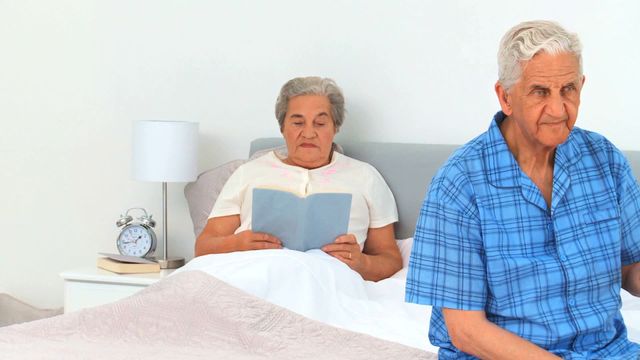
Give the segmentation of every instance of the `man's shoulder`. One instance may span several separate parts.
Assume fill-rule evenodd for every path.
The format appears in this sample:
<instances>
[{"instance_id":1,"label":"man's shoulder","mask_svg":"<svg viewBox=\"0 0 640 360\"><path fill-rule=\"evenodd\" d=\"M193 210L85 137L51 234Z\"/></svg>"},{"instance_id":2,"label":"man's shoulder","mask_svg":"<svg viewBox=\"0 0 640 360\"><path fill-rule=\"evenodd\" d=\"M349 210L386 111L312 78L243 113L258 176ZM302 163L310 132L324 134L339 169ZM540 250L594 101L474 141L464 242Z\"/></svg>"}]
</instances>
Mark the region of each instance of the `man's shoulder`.
<instances>
[{"instance_id":1,"label":"man's shoulder","mask_svg":"<svg viewBox=\"0 0 640 360\"><path fill-rule=\"evenodd\" d=\"M487 133L483 133L455 150L445 162L438 172L436 176L452 176L470 171L475 171L478 166L482 166L484 156L488 141Z\"/></svg>"},{"instance_id":2,"label":"man's shoulder","mask_svg":"<svg viewBox=\"0 0 640 360\"><path fill-rule=\"evenodd\" d=\"M581 149L583 150L586 148L592 149L603 150L610 148L612 145L610 141L604 136L596 132L584 129L578 127L574 127L572 131L572 138Z\"/></svg>"},{"instance_id":3,"label":"man's shoulder","mask_svg":"<svg viewBox=\"0 0 640 360\"><path fill-rule=\"evenodd\" d=\"M624 157L619 149L603 135L596 132L575 127L572 132L571 138L581 155L581 158L593 158L600 159L603 163L620 162L624 162Z\"/></svg>"}]
</instances>

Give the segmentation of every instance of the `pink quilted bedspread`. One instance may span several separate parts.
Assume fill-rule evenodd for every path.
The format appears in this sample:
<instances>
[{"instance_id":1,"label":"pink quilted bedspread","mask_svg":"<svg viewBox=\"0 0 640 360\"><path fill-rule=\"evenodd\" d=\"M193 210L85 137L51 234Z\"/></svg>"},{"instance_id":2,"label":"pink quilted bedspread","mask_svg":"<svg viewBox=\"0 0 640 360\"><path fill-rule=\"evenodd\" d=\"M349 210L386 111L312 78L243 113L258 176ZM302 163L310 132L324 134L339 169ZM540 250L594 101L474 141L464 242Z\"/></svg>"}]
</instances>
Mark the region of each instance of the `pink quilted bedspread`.
<instances>
[{"instance_id":1,"label":"pink quilted bedspread","mask_svg":"<svg viewBox=\"0 0 640 360\"><path fill-rule=\"evenodd\" d=\"M114 303L42 320L0 328L0 358L7 359L256 359L437 359L436 355L417 349L363 334L337 328L312 320L248 294L200 271L189 271L177 274L153 285L133 296Z\"/></svg>"}]
</instances>

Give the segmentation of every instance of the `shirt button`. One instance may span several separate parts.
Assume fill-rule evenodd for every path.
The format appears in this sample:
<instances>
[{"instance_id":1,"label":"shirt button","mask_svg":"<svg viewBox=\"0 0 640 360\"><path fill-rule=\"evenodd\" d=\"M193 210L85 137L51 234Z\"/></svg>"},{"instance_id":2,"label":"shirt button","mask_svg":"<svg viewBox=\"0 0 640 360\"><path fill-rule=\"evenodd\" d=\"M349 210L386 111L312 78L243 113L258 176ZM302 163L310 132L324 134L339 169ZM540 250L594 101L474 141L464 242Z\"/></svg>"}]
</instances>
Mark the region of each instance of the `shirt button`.
<instances>
[{"instance_id":1,"label":"shirt button","mask_svg":"<svg viewBox=\"0 0 640 360\"><path fill-rule=\"evenodd\" d=\"M559 257L562 262L566 262L568 260L567 256L563 255L562 255Z\"/></svg>"},{"instance_id":2,"label":"shirt button","mask_svg":"<svg viewBox=\"0 0 640 360\"><path fill-rule=\"evenodd\" d=\"M554 223L549 223L548 226L549 231L552 232L553 232L554 229L553 224Z\"/></svg>"},{"instance_id":3,"label":"shirt button","mask_svg":"<svg viewBox=\"0 0 640 360\"><path fill-rule=\"evenodd\" d=\"M568 300L568 304L571 306L574 306L576 303L575 298L571 298Z\"/></svg>"}]
</instances>

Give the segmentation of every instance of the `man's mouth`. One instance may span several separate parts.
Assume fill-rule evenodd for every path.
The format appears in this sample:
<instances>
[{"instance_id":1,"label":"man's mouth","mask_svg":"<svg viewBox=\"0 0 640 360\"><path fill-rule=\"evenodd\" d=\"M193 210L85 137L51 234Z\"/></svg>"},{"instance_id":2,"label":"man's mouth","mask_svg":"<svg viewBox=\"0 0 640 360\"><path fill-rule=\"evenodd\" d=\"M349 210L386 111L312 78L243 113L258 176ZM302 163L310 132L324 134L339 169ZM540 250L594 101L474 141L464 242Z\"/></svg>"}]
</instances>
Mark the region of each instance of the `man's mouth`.
<instances>
[{"instance_id":1,"label":"man's mouth","mask_svg":"<svg viewBox=\"0 0 640 360\"><path fill-rule=\"evenodd\" d=\"M542 125L555 126L566 124L567 120L558 120L556 121L551 121L543 122Z\"/></svg>"}]
</instances>

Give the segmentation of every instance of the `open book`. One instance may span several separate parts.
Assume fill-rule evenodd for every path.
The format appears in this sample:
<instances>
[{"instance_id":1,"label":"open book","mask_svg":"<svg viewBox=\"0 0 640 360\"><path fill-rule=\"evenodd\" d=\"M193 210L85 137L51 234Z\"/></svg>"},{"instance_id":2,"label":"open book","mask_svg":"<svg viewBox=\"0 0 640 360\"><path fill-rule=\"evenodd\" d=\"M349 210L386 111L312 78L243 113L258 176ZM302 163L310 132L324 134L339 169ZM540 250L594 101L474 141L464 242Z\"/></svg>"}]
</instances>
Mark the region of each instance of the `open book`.
<instances>
[{"instance_id":1,"label":"open book","mask_svg":"<svg viewBox=\"0 0 640 360\"><path fill-rule=\"evenodd\" d=\"M350 214L352 195L345 193L317 193L302 197L286 191L266 189L253 189L252 219L252 230L256 232L262 232L270 234L280 239L285 247L293 250L306 251L310 249L316 249L333 242L339 236L347 233Z\"/></svg>"}]
</instances>

